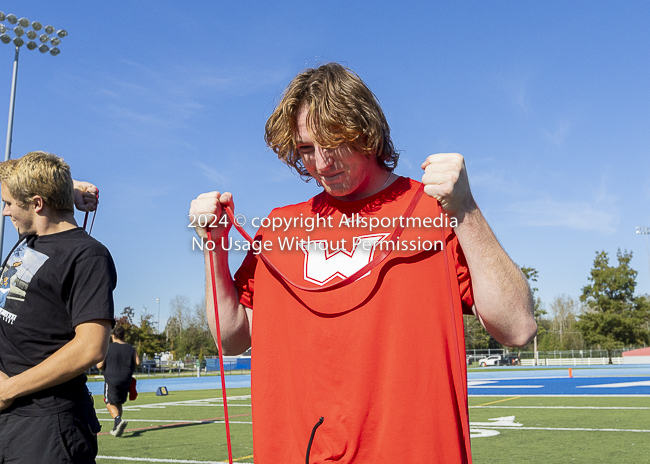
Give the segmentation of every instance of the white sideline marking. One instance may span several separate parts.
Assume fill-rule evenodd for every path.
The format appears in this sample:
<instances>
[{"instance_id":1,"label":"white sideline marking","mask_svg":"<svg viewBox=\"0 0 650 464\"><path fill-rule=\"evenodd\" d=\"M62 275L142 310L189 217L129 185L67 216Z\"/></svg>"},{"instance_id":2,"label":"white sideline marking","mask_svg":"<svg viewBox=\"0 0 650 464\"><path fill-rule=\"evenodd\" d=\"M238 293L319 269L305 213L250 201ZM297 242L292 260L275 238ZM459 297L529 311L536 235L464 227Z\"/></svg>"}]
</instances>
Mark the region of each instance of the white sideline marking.
<instances>
[{"instance_id":1,"label":"white sideline marking","mask_svg":"<svg viewBox=\"0 0 650 464\"><path fill-rule=\"evenodd\" d=\"M252 421L247 421L249 422L243 421L229 421L230 424L236 423L237 424L248 424L252 425ZM221 424L225 424L225 421L223 420L216 420L212 422L214 423Z\"/></svg>"},{"instance_id":2,"label":"white sideline marking","mask_svg":"<svg viewBox=\"0 0 650 464\"><path fill-rule=\"evenodd\" d=\"M610 410L649 410L650 407L601 407L579 406L470 406L471 409L480 408L508 409L577 409Z\"/></svg>"},{"instance_id":3,"label":"white sideline marking","mask_svg":"<svg viewBox=\"0 0 650 464\"><path fill-rule=\"evenodd\" d=\"M487 389L491 388L496 389L511 389L532 388L542 388L545 386L543 385L480 385L476 386L472 385L468 385L468 388L482 388Z\"/></svg>"},{"instance_id":4,"label":"white sideline marking","mask_svg":"<svg viewBox=\"0 0 650 464\"><path fill-rule=\"evenodd\" d=\"M470 434L471 438L477 438L495 436L501 433L497 430L488 430L492 429L527 430L562 431L578 431L601 432L623 432L650 433L650 430L638 429L621 429L605 428L601 429L595 428L579 428L557 427L524 427L523 424L514 422L515 416L508 416L488 419L489 422L470 422Z\"/></svg>"},{"instance_id":5,"label":"white sideline marking","mask_svg":"<svg viewBox=\"0 0 650 464\"><path fill-rule=\"evenodd\" d=\"M577 386L576 388L620 388L625 387L646 386L650 386L650 381L638 381L636 382L630 382L614 383L594 385Z\"/></svg>"},{"instance_id":6,"label":"white sideline marking","mask_svg":"<svg viewBox=\"0 0 650 464\"><path fill-rule=\"evenodd\" d=\"M500 434L500 432L496 430L478 429L470 429L470 437L473 438L481 438L495 436Z\"/></svg>"},{"instance_id":7,"label":"white sideline marking","mask_svg":"<svg viewBox=\"0 0 650 464\"><path fill-rule=\"evenodd\" d=\"M101 456L97 455L96 459L102 459L121 460L125 461L146 462L169 463L192 464L228 464L228 462L220 461L209 461L187 460L164 459L150 458L137 458L129 457L107 456ZM238 463L241 464L254 464L252 463Z\"/></svg>"},{"instance_id":8,"label":"white sideline marking","mask_svg":"<svg viewBox=\"0 0 650 464\"><path fill-rule=\"evenodd\" d=\"M552 427L518 427L516 428L510 427L492 426L495 428L507 428L513 430L535 430L558 431L579 431L612 432L631 432L650 433L650 430L636 429L612 429L608 428L604 429L588 428L574 428Z\"/></svg>"},{"instance_id":9,"label":"white sideline marking","mask_svg":"<svg viewBox=\"0 0 650 464\"><path fill-rule=\"evenodd\" d=\"M499 430L490 430L491 428L511 428L520 427L524 424L514 422L516 416L508 416L488 419L489 422L470 422L470 438L482 438L500 435ZM476 428L477 427L489 427L490 429Z\"/></svg>"},{"instance_id":10,"label":"white sideline marking","mask_svg":"<svg viewBox=\"0 0 650 464\"><path fill-rule=\"evenodd\" d=\"M560 398L597 398L643 398L650 397L650 394L623 394L619 393L620 394L545 394L519 394L518 397L531 397L529 398L537 397ZM485 397L491 398L494 397L511 397L512 394L472 394L467 395L472 398Z\"/></svg>"},{"instance_id":11,"label":"white sideline marking","mask_svg":"<svg viewBox=\"0 0 650 464\"><path fill-rule=\"evenodd\" d=\"M135 422L160 423L215 423L225 423L225 420L214 420L210 421L202 420L185 420L181 419L175 420L161 420L139 419L134 419L128 418L128 423ZM252 421L234 421L230 420L229 423L232 424L252 424ZM115 419L97 419L100 421L109 422L113 422Z\"/></svg>"},{"instance_id":12,"label":"white sideline marking","mask_svg":"<svg viewBox=\"0 0 650 464\"><path fill-rule=\"evenodd\" d=\"M472 426L487 427L503 427L507 428L518 427L522 427L524 424L514 422L516 416L511 416L501 417L488 419L489 422L470 422L470 430Z\"/></svg>"},{"instance_id":13,"label":"white sideline marking","mask_svg":"<svg viewBox=\"0 0 650 464\"><path fill-rule=\"evenodd\" d=\"M155 407L149 407L145 405L140 407L123 407L124 410L133 411L140 411L143 409L164 409L167 407L162 405ZM194 406L211 407L223 407L223 404L205 404L201 405L197 404L191 404L182 406L186 407ZM238 407L242 407L251 408L251 404L245 405L247 404L228 404L228 408ZM108 410L96 410L96 413L108 413Z\"/></svg>"},{"instance_id":14,"label":"white sideline marking","mask_svg":"<svg viewBox=\"0 0 650 464\"><path fill-rule=\"evenodd\" d=\"M132 411L140 411L143 409L163 409L169 406L181 406L188 407L186 406L207 407L223 407L223 402L222 398L210 398L212 399L192 400L159 403L155 403L133 406L124 406L122 409ZM231 404L230 401L243 400L248 400L252 397L249 395L244 395L240 396L227 397L229 407L251 407L251 404ZM103 409L95 409L96 413L107 413L107 410Z\"/></svg>"},{"instance_id":15,"label":"white sideline marking","mask_svg":"<svg viewBox=\"0 0 650 464\"><path fill-rule=\"evenodd\" d=\"M467 382L468 388L502 388L506 389L519 388L541 388L545 385L499 385L496 380L483 380L485 381L477 380L471 380ZM496 385L486 385L488 384L498 384Z\"/></svg>"}]
</instances>

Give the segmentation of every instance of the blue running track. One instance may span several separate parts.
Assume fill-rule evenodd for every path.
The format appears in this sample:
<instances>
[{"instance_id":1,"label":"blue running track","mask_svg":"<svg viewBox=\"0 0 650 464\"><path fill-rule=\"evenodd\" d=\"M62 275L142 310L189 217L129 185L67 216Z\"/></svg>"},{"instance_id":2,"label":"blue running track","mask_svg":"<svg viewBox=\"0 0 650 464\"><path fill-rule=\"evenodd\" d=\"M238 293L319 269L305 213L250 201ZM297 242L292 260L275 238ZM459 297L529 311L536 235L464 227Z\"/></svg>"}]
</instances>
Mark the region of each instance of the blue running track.
<instances>
[{"instance_id":1,"label":"blue running track","mask_svg":"<svg viewBox=\"0 0 650 464\"><path fill-rule=\"evenodd\" d=\"M202 390L211 389L221 389L221 380L219 376L214 375L200 378L194 377L173 377L161 379L137 379L137 389L139 393L144 392L156 392L158 387L167 387L168 391ZM251 383L251 377L249 373L248 375L226 375L226 389L233 388L249 388ZM87 382L88 388L93 395L103 395L104 391L104 382Z\"/></svg>"},{"instance_id":2,"label":"blue running track","mask_svg":"<svg viewBox=\"0 0 650 464\"><path fill-rule=\"evenodd\" d=\"M575 367L571 366L572 379L569 375L569 366L563 367L539 367L532 369L528 367L515 367L504 369L485 368L468 372L468 392L470 396L556 396L575 395L590 396L599 395L622 396L626 395L645 396L650 396L650 365L613 365L595 367L581 366Z\"/></svg>"},{"instance_id":3,"label":"blue running track","mask_svg":"<svg viewBox=\"0 0 650 464\"><path fill-rule=\"evenodd\" d=\"M483 368L479 370L473 370L468 373L468 391L470 396L554 396L577 395L588 396L599 395L622 396L627 395L650 396L650 365L592 366L571 367L573 377L569 378L569 367L536 367ZM188 390L221 389L220 376L198 377L173 377L162 379L140 379L137 384L139 392L155 392L158 387L165 386L170 392ZM226 375L226 388L250 388L251 375ZM103 382L89 382L88 387L92 394L103 395Z\"/></svg>"}]
</instances>

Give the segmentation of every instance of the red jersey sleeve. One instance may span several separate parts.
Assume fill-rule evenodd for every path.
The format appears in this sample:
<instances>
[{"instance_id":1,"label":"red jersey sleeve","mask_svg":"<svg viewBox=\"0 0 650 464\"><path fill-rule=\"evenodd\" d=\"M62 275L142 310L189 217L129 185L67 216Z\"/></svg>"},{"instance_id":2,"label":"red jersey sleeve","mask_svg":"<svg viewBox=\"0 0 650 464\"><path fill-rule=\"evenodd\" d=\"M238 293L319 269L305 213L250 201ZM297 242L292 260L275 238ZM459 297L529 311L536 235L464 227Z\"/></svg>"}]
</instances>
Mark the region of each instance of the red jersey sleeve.
<instances>
[{"instance_id":1,"label":"red jersey sleeve","mask_svg":"<svg viewBox=\"0 0 650 464\"><path fill-rule=\"evenodd\" d=\"M454 245L451 247L454 258L461 299L462 301L463 313L469 315L473 314L472 309L474 302L472 289L470 272L462 249L455 236L451 242Z\"/></svg>"},{"instance_id":2,"label":"red jersey sleeve","mask_svg":"<svg viewBox=\"0 0 650 464\"><path fill-rule=\"evenodd\" d=\"M235 274L234 281L239 294L239 302L246 307L253 309L254 291L254 275L258 260L256 255L250 249L242 264Z\"/></svg>"}]
</instances>

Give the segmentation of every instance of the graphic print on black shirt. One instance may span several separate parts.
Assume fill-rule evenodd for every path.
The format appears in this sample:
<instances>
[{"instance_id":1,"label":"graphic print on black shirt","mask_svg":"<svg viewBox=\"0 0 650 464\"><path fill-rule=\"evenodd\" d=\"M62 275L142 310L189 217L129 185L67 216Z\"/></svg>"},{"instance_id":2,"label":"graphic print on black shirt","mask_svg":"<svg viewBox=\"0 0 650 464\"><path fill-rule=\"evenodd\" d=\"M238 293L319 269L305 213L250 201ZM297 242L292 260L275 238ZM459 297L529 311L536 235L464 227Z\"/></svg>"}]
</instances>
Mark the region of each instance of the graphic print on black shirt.
<instances>
[{"instance_id":1,"label":"graphic print on black shirt","mask_svg":"<svg viewBox=\"0 0 650 464\"><path fill-rule=\"evenodd\" d=\"M24 238L19 245L14 249L6 261L0 280L0 316L6 322L13 324L18 316L18 311L20 307L20 303L24 301L28 287L35 273L38 271L48 258L46 255L27 247L27 242ZM16 304L12 305L13 312L7 311L6 306L8 300L14 300Z\"/></svg>"},{"instance_id":2,"label":"graphic print on black shirt","mask_svg":"<svg viewBox=\"0 0 650 464\"><path fill-rule=\"evenodd\" d=\"M114 264L110 254L104 246L80 228L76 228L52 234L21 236L2 266L0 277L0 371L10 376L18 375L46 360L73 339L78 325L95 320L114 321L114 309L112 293L116 285L117 277ZM4 413L35 416L51 414L72 408L87 394L85 374L82 374L61 384L18 398Z\"/></svg>"}]
</instances>

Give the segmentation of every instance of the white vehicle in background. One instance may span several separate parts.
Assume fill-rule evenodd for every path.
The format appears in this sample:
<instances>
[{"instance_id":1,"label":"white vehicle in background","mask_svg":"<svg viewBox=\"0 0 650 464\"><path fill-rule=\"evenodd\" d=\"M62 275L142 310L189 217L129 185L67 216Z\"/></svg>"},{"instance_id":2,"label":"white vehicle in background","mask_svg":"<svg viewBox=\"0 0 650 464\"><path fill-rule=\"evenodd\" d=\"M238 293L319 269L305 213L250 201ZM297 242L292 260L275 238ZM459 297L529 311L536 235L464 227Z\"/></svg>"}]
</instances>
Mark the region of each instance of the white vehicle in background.
<instances>
[{"instance_id":1,"label":"white vehicle in background","mask_svg":"<svg viewBox=\"0 0 650 464\"><path fill-rule=\"evenodd\" d=\"M493 366L511 366L520 365L520 359L518 355L514 354L507 354L505 355L493 355L479 359L478 363L480 367Z\"/></svg>"},{"instance_id":2,"label":"white vehicle in background","mask_svg":"<svg viewBox=\"0 0 650 464\"><path fill-rule=\"evenodd\" d=\"M490 355L492 356L485 357L478 360L478 363L480 367L492 366L496 366L500 364L500 361L502 357L501 355Z\"/></svg>"}]
</instances>

